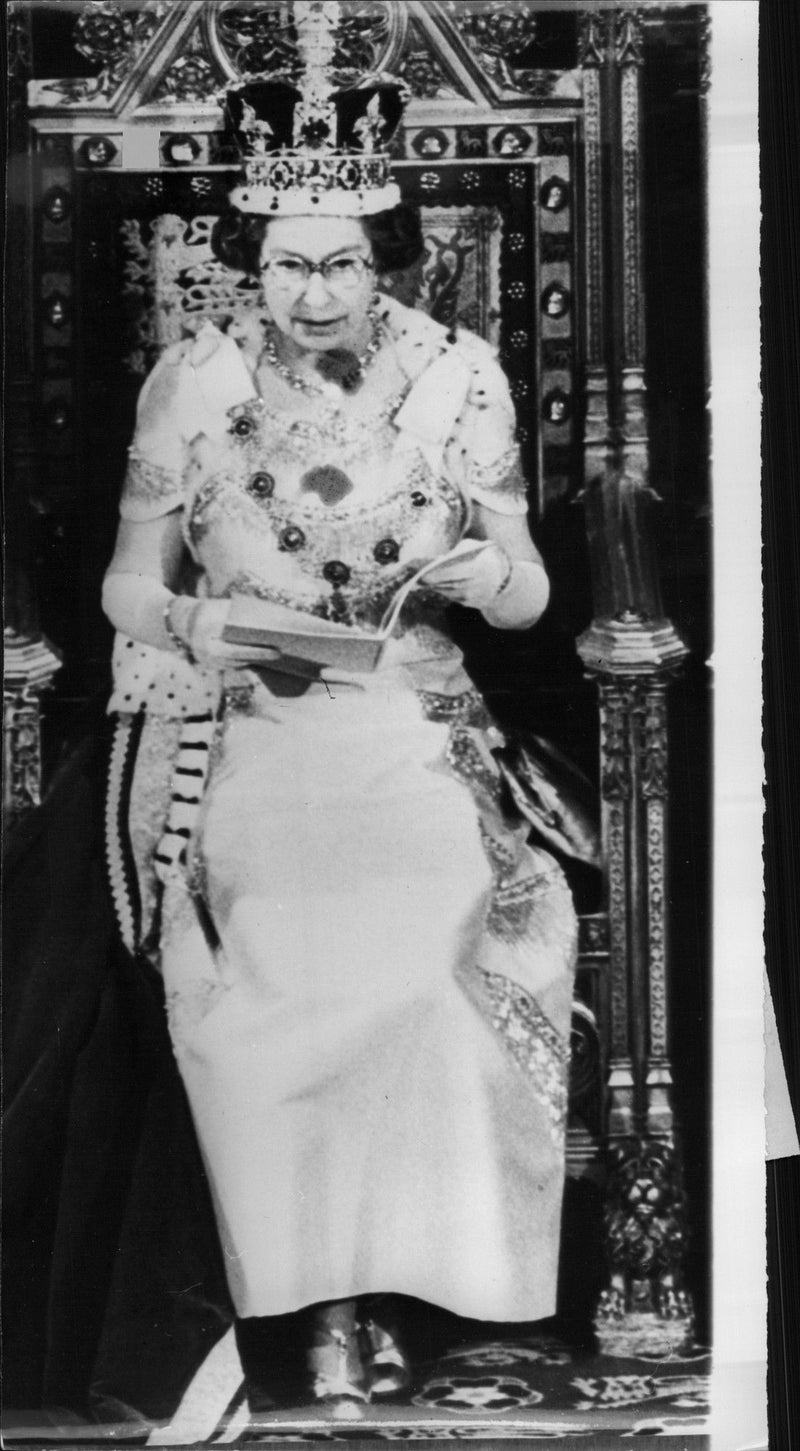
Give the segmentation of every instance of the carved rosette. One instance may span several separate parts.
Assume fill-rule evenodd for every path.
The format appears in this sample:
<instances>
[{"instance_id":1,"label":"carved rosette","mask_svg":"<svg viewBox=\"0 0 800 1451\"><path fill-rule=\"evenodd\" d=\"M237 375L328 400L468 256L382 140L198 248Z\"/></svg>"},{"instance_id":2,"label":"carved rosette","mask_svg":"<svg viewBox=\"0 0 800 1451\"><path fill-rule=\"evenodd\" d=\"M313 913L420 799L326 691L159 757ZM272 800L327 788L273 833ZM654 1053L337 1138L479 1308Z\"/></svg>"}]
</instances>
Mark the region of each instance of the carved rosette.
<instances>
[{"instance_id":1,"label":"carved rosette","mask_svg":"<svg viewBox=\"0 0 800 1451\"><path fill-rule=\"evenodd\" d=\"M408 86L413 96L424 99L436 98L448 90L449 82L437 58L428 50L421 46L414 47L413 43L416 38L412 33L410 48L403 55L399 68L399 74Z\"/></svg>"},{"instance_id":2,"label":"carved rosette","mask_svg":"<svg viewBox=\"0 0 800 1451\"><path fill-rule=\"evenodd\" d=\"M447 9L455 26L469 49L479 61L482 71L503 89L514 91L524 90L528 72L518 73L514 68L514 60L530 46L536 36L538 22L535 13L527 7L501 0L488 0L479 6L466 6L448 0Z\"/></svg>"},{"instance_id":3,"label":"carved rosette","mask_svg":"<svg viewBox=\"0 0 800 1451\"><path fill-rule=\"evenodd\" d=\"M64 97L74 103L84 99L110 98L125 78L134 62L148 44L168 13L167 0L147 0L143 6L132 10L110 0L91 0L83 8L75 24L73 38L75 50L100 68L98 76L93 80L64 83L72 89Z\"/></svg>"},{"instance_id":4,"label":"carved rosette","mask_svg":"<svg viewBox=\"0 0 800 1451\"><path fill-rule=\"evenodd\" d=\"M215 98L222 82L221 73L206 53L201 41L200 33L196 30L191 36L188 44L168 68L154 92L153 99L170 103L185 103L209 101Z\"/></svg>"},{"instance_id":5,"label":"carved rosette","mask_svg":"<svg viewBox=\"0 0 800 1451\"><path fill-rule=\"evenodd\" d=\"M609 1285L602 1295L595 1318L595 1328L601 1353L618 1356L669 1355L691 1347L694 1329L691 1301L683 1286L683 1269L688 1237L686 1204L681 1164L671 1143L631 1138L615 1146L611 1152L606 1193L605 1230Z\"/></svg>"}]
</instances>

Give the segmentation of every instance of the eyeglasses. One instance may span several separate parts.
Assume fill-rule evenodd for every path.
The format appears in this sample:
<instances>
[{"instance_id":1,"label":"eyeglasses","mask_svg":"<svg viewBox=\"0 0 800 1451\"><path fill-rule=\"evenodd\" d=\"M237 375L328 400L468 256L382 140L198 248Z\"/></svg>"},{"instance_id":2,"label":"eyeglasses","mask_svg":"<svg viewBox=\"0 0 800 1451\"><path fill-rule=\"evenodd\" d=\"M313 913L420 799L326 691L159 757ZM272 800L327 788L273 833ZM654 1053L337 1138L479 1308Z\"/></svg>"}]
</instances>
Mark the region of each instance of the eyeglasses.
<instances>
[{"instance_id":1,"label":"eyeglasses","mask_svg":"<svg viewBox=\"0 0 800 1451\"><path fill-rule=\"evenodd\" d=\"M372 260L358 253L343 253L318 263L313 263L303 258L292 256L270 258L261 268L261 273L269 273L275 286L286 292L300 292L308 286L312 275L319 273L328 288L336 292L346 292L356 288L373 265Z\"/></svg>"}]
</instances>

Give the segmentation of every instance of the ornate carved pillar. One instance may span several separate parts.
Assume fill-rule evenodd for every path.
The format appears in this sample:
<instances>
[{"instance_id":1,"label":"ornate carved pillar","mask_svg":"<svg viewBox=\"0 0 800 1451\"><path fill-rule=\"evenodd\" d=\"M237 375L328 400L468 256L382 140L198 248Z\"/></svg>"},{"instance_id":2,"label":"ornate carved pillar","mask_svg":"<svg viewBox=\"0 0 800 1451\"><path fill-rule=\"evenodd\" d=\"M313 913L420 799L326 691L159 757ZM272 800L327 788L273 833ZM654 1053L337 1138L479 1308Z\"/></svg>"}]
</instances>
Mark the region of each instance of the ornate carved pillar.
<instances>
[{"instance_id":1,"label":"ornate carved pillar","mask_svg":"<svg viewBox=\"0 0 800 1451\"><path fill-rule=\"evenodd\" d=\"M20 634L10 627L4 629L3 750L3 805L5 830L10 829L31 808L40 804L41 778L41 729L40 696L50 685L61 663L58 654L40 637Z\"/></svg>"},{"instance_id":2,"label":"ornate carved pillar","mask_svg":"<svg viewBox=\"0 0 800 1451\"><path fill-rule=\"evenodd\" d=\"M606 332L604 275L605 261L604 177L603 90L607 82L608 37L612 18L600 12L591 12L581 17L578 39L578 58L582 71L585 222L584 229L586 304L584 341L586 410L584 432L586 459L592 458L599 468L603 466L611 441L611 424Z\"/></svg>"},{"instance_id":3,"label":"ornate carved pillar","mask_svg":"<svg viewBox=\"0 0 800 1451\"><path fill-rule=\"evenodd\" d=\"M642 184L640 102L643 53L641 11L627 5L582 17L580 57L584 75L587 280L586 341L588 399L585 442L585 501L594 598L594 620L577 645L587 671L597 679L600 697L602 826L609 920L611 1034L607 1102L609 1148L606 1223L610 1285L598 1307L595 1327L602 1349L615 1354L674 1350L692 1335L691 1305L679 1285L685 1238L684 1201L673 1117L667 1023L668 930L665 882L667 851L667 682L687 651L663 610L649 516L655 497L649 485L641 207Z\"/></svg>"}]
</instances>

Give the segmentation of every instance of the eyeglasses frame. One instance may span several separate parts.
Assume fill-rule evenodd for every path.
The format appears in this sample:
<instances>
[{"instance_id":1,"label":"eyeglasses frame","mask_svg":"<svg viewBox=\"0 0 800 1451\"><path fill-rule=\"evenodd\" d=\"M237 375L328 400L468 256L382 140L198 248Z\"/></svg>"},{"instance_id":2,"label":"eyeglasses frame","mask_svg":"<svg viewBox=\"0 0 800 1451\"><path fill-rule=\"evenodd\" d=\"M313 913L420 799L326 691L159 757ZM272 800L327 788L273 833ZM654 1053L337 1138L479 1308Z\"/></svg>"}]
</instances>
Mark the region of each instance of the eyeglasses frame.
<instances>
[{"instance_id":1,"label":"eyeglasses frame","mask_svg":"<svg viewBox=\"0 0 800 1451\"><path fill-rule=\"evenodd\" d=\"M367 257L357 252L350 254L345 252L330 257L318 262L313 262L306 258L293 254L288 254L286 258L273 258L262 264L259 269L261 275L268 273L274 261L288 260L296 262L304 269L299 290L304 291L309 285L313 276L318 272L327 288L336 289L336 282L332 280L329 270L332 263L343 256L349 256L363 267L363 272L359 272L358 282L366 272L375 271L375 262L373 257ZM283 283L284 290L292 290Z\"/></svg>"}]
</instances>

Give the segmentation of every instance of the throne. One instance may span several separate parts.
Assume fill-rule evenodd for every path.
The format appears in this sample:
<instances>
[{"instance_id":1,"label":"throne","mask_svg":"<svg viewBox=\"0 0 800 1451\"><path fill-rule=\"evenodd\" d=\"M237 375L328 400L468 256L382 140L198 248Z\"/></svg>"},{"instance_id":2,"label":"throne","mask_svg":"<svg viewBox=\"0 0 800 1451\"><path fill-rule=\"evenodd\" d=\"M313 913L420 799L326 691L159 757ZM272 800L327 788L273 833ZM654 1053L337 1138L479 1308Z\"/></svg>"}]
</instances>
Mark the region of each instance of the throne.
<instances>
[{"instance_id":1,"label":"throne","mask_svg":"<svg viewBox=\"0 0 800 1451\"><path fill-rule=\"evenodd\" d=\"M692 1309L681 1285L684 1208L669 1038L667 694L687 649L663 607L652 541L652 437L648 415L643 123L648 52L669 32L695 76L698 118L702 27L695 7L569 11L564 6L440 0L367 3L346 3L339 61L357 76L379 70L403 75L413 94L393 164L406 196L420 204L427 247L422 263L394 283L399 298L482 334L498 348L516 406L523 460L531 485L531 520L556 578L549 631L538 643L512 641L500 660L477 630L466 640L467 657L503 725L554 738L597 782L602 871L579 880L580 958L574 1019L568 1174L604 1185L610 1280L594 1319L600 1346L615 1353L675 1351L692 1336ZM16 245L22 290L36 301L30 321L31 350L16 359L11 402L16 494L43 523L59 574L78 536L83 543L77 605L65 624L21 506L32 594L14 618L16 659L38 661L39 674L12 679L6 714L10 819L23 816L39 798L39 693L59 664L40 632L55 640L67 663L62 699L85 700L103 686L108 635L98 610L100 576L109 553L136 392L159 351L206 317L229 317L249 302L254 283L226 272L211 257L208 233L231 185L217 94L244 74L278 72L292 56L291 5L193 0L174 8L147 0L135 6L44 7L70 61L68 77L25 72L42 21L32 5L18 7L12 26L17 82L12 122L18 156L30 158L31 205L23 204ZM648 1279L641 1243L659 1227L657 1212L636 1238L624 1229L632 1184L669 1204L670 1231L661 1238L657 1273ZM19 769L20 712L25 703L27 769Z\"/></svg>"}]
</instances>

